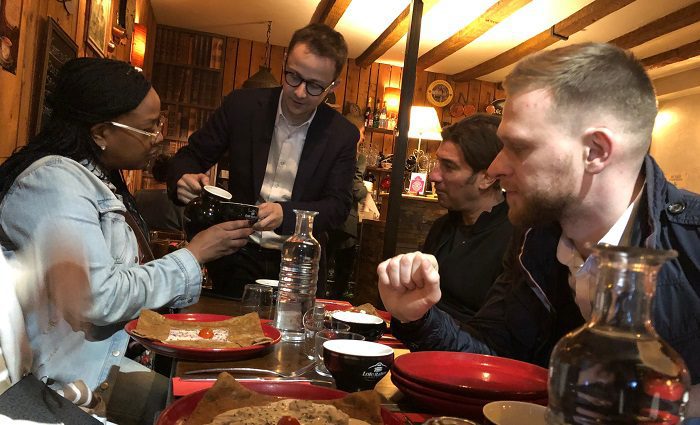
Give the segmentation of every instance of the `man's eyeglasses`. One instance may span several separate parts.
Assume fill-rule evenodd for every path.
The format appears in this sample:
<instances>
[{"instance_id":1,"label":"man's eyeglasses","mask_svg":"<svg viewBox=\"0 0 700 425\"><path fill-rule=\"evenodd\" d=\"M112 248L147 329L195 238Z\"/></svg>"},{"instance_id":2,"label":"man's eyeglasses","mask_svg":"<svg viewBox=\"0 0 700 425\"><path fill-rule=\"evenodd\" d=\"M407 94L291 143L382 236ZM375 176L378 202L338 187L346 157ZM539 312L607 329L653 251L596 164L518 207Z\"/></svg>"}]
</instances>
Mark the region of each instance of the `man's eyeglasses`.
<instances>
[{"instance_id":1,"label":"man's eyeglasses","mask_svg":"<svg viewBox=\"0 0 700 425\"><path fill-rule=\"evenodd\" d=\"M163 117L161 117L158 123L156 132L151 132L135 128L118 122L110 121L109 124L136 133L143 135L148 136L148 143L154 144L162 134L163 127L165 122Z\"/></svg>"},{"instance_id":2,"label":"man's eyeglasses","mask_svg":"<svg viewBox=\"0 0 700 425\"><path fill-rule=\"evenodd\" d=\"M299 76L296 72L285 69L284 74L285 80L290 86L294 87L298 87L302 82L305 83L305 89L308 94L312 96L319 96L328 90L337 83L334 81L325 87L315 82L306 80Z\"/></svg>"}]
</instances>

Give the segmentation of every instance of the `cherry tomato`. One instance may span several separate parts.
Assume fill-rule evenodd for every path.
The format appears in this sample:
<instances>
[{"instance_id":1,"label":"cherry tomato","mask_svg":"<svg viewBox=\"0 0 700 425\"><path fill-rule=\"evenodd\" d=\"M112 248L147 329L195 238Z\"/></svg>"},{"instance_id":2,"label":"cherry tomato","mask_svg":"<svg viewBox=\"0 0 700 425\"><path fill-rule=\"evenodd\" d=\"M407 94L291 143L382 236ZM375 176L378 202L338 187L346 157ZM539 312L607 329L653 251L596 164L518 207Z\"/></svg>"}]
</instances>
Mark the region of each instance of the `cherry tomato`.
<instances>
[{"instance_id":1,"label":"cherry tomato","mask_svg":"<svg viewBox=\"0 0 700 425\"><path fill-rule=\"evenodd\" d=\"M206 328L202 328L199 332L198 335L202 338L206 339L210 339L213 338L214 334L215 333L211 330L213 329Z\"/></svg>"},{"instance_id":2,"label":"cherry tomato","mask_svg":"<svg viewBox=\"0 0 700 425\"><path fill-rule=\"evenodd\" d=\"M295 418L291 416L284 416L279 419L277 425L300 425L300 422Z\"/></svg>"}]
</instances>

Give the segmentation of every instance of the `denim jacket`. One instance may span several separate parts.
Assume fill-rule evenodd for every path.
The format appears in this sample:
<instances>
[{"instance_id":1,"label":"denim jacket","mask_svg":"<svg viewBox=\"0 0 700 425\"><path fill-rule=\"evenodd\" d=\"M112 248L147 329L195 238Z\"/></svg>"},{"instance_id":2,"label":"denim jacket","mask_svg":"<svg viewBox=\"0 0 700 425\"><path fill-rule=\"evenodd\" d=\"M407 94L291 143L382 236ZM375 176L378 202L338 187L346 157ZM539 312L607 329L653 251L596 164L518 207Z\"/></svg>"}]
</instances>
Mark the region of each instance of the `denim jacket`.
<instances>
[{"instance_id":1,"label":"denim jacket","mask_svg":"<svg viewBox=\"0 0 700 425\"><path fill-rule=\"evenodd\" d=\"M514 243L505 258L504 272L494 284L485 304L472 320L460 326L441 310L434 306L423 319L408 324L392 321L394 335L408 345L411 350L433 350L460 351L497 355L525 361L547 367L552 349L558 340L568 332L582 325L584 321L568 283L568 268L557 261L555 253L562 230L557 224L526 229L521 237L513 239ZM660 249L675 249L678 253L678 257L665 263L658 274L656 292L652 305L652 321L657 331L684 359L690 372L693 385L700 383L700 196L677 188L667 181L659 167L651 157L647 156L643 169L646 179L645 191L634 224L631 245Z\"/></svg>"},{"instance_id":2,"label":"denim jacket","mask_svg":"<svg viewBox=\"0 0 700 425\"><path fill-rule=\"evenodd\" d=\"M101 180L79 163L61 156L47 156L35 162L19 175L0 203L0 245L11 250L18 250L31 246L38 232L51 231L51 226L61 222L61 231L80 239L89 271L92 306L85 314L81 328L75 330L62 317L57 319L46 307L46 303L38 302L26 312L28 333L34 354L33 371L39 377L48 376L61 384L81 379L91 388L95 388L106 379L111 366L120 364L128 343L128 336L123 329L125 322L138 317L141 308L154 309L165 306L182 307L198 302L201 289L201 270L196 258L185 248L143 265L138 264L138 244L132 229L125 220L126 207ZM38 263L38 268L47 266Z\"/></svg>"}]
</instances>

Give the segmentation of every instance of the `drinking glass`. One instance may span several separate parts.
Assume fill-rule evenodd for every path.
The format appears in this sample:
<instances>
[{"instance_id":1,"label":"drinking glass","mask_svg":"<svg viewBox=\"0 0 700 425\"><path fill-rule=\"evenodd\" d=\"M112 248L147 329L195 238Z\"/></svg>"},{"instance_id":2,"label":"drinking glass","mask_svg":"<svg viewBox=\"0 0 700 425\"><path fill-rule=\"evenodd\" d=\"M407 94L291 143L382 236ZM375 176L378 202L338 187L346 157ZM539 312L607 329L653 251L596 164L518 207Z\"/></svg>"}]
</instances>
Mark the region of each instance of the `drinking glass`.
<instances>
[{"instance_id":1,"label":"drinking glass","mask_svg":"<svg viewBox=\"0 0 700 425\"><path fill-rule=\"evenodd\" d=\"M305 331L303 351L311 361L315 359L315 336L317 332L324 329L325 311L325 306L318 302L314 307L306 312L303 317L303 323Z\"/></svg>"},{"instance_id":2,"label":"drinking glass","mask_svg":"<svg viewBox=\"0 0 700 425\"><path fill-rule=\"evenodd\" d=\"M329 340L338 339L365 340L366 339L362 335L343 330L329 329L324 329L317 332L315 336L315 354L316 362L315 371L320 375L328 377L332 376L325 366L323 358L323 343Z\"/></svg>"},{"instance_id":3,"label":"drinking glass","mask_svg":"<svg viewBox=\"0 0 700 425\"><path fill-rule=\"evenodd\" d=\"M273 298L273 287L257 284L246 284L244 288L243 295L241 301L241 315L253 312L257 312L261 319L272 319L272 308L274 303Z\"/></svg>"}]
</instances>

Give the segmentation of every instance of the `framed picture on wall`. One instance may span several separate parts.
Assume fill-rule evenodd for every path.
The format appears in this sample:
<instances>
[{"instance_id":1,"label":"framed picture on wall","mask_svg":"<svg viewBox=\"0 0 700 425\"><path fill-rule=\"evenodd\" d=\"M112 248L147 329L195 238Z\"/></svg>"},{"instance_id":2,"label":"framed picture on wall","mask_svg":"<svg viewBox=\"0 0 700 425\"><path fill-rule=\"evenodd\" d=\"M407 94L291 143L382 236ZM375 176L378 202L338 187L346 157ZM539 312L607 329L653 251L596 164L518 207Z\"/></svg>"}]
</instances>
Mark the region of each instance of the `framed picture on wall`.
<instances>
[{"instance_id":1,"label":"framed picture on wall","mask_svg":"<svg viewBox=\"0 0 700 425\"><path fill-rule=\"evenodd\" d=\"M89 0L87 27L86 33L87 35L87 44L101 57L105 57L108 33L108 28L111 28L111 10L112 0Z\"/></svg>"},{"instance_id":2,"label":"framed picture on wall","mask_svg":"<svg viewBox=\"0 0 700 425\"><path fill-rule=\"evenodd\" d=\"M16 74L17 59L19 50L21 13L22 7L22 0L0 0L0 68L11 73Z\"/></svg>"}]
</instances>

